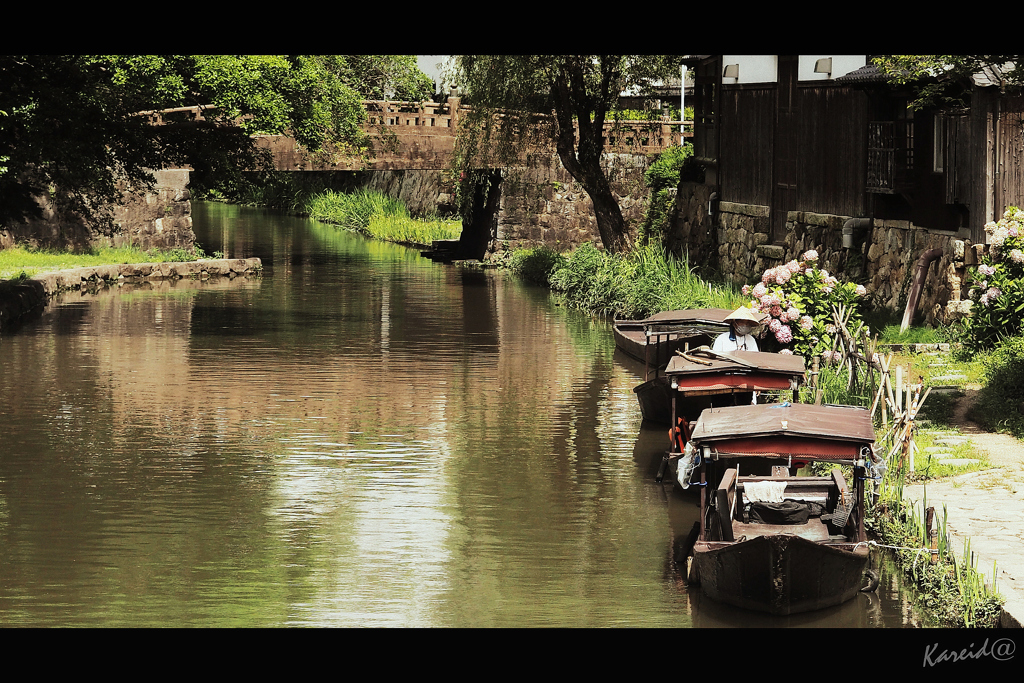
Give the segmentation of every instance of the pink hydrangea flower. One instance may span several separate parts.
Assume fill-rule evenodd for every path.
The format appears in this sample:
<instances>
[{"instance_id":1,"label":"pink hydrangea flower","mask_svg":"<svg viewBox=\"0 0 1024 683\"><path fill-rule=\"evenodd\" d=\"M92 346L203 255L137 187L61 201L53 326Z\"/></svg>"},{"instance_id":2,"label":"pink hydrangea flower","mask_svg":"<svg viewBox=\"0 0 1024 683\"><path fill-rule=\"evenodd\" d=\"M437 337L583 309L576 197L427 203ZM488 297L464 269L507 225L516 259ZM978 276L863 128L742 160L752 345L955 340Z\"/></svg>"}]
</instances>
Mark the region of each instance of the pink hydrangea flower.
<instances>
[{"instance_id":1,"label":"pink hydrangea flower","mask_svg":"<svg viewBox=\"0 0 1024 683\"><path fill-rule=\"evenodd\" d=\"M750 294L751 289L749 285L744 285L741 289L742 294L745 296L749 296Z\"/></svg>"},{"instance_id":2,"label":"pink hydrangea flower","mask_svg":"<svg viewBox=\"0 0 1024 683\"><path fill-rule=\"evenodd\" d=\"M856 288L856 294L858 297L862 297L866 295L867 292L865 287L862 285L857 285Z\"/></svg>"},{"instance_id":3,"label":"pink hydrangea flower","mask_svg":"<svg viewBox=\"0 0 1024 683\"><path fill-rule=\"evenodd\" d=\"M800 271L800 267L799 263L795 260L791 260L791 261L787 263L785 267L789 270L789 272L794 274Z\"/></svg>"},{"instance_id":4,"label":"pink hydrangea flower","mask_svg":"<svg viewBox=\"0 0 1024 683\"><path fill-rule=\"evenodd\" d=\"M793 352L789 349L783 349L779 351L780 356L781 355L792 355Z\"/></svg>"},{"instance_id":5,"label":"pink hydrangea flower","mask_svg":"<svg viewBox=\"0 0 1024 683\"><path fill-rule=\"evenodd\" d=\"M805 315L800 318L800 325L801 329L806 330L812 329L813 325L813 319L809 316Z\"/></svg>"},{"instance_id":6,"label":"pink hydrangea flower","mask_svg":"<svg viewBox=\"0 0 1024 683\"><path fill-rule=\"evenodd\" d=\"M802 258L806 261L814 261L818 259L818 254L816 250L809 250L805 252Z\"/></svg>"},{"instance_id":7,"label":"pink hydrangea flower","mask_svg":"<svg viewBox=\"0 0 1024 683\"><path fill-rule=\"evenodd\" d=\"M791 342L793 339L791 328L787 325L780 324L779 329L774 330L775 336L779 343L785 344Z\"/></svg>"},{"instance_id":8,"label":"pink hydrangea flower","mask_svg":"<svg viewBox=\"0 0 1024 683\"><path fill-rule=\"evenodd\" d=\"M752 295L756 298L759 299L765 295L768 291L766 285L763 283L759 283L755 285L752 291Z\"/></svg>"},{"instance_id":9,"label":"pink hydrangea flower","mask_svg":"<svg viewBox=\"0 0 1024 683\"><path fill-rule=\"evenodd\" d=\"M777 319L773 318L769 324L769 328L773 333L777 333L784 325Z\"/></svg>"},{"instance_id":10,"label":"pink hydrangea flower","mask_svg":"<svg viewBox=\"0 0 1024 683\"><path fill-rule=\"evenodd\" d=\"M775 318L779 318L783 312L781 306L777 305L773 305L770 309L770 314Z\"/></svg>"},{"instance_id":11,"label":"pink hydrangea flower","mask_svg":"<svg viewBox=\"0 0 1024 683\"><path fill-rule=\"evenodd\" d=\"M984 275L989 276L993 275L995 272L995 268L986 264L979 265L979 272Z\"/></svg>"}]
</instances>

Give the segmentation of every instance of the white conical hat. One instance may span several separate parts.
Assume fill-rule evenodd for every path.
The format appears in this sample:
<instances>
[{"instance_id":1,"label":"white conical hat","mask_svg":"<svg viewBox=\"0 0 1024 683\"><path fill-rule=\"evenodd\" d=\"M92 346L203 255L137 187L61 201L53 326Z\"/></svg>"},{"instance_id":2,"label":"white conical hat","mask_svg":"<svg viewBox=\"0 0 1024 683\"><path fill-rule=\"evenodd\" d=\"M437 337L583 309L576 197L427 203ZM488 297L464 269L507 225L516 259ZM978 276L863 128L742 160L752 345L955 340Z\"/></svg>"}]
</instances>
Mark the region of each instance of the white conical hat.
<instances>
[{"instance_id":1,"label":"white conical hat","mask_svg":"<svg viewBox=\"0 0 1024 683\"><path fill-rule=\"evenodd\" d=\"M739 308L725 318L726 321L735 320L746 320L756 324L760 324L762 316L761 314L746 306Z\"/></svg>"}]
</instances>

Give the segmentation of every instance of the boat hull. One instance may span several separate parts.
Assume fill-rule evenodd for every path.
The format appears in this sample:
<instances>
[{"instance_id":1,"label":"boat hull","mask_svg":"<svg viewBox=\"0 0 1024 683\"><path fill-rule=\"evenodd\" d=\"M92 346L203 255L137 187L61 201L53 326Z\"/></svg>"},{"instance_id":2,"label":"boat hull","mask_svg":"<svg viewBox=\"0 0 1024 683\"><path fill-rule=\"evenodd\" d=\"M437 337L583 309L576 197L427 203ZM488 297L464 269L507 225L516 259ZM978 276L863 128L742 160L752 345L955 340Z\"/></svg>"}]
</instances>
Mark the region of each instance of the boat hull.
<instances>
[{"instance_id":1,"label":"boat hull","mask_svg":"<svg viewBox=\"0 0 1024 683\"><path fill-rule=\"evenodd\" d=\"M864 585L864 573L867 568L869 553L866 544L846 544L848 549L815 542L793 535L778 534L757 537L733 543L715 542L699 542L695 545L690 579L699 583L701 591L711 599L738 607L781 615L787 615L816 610L841 604L854 598Z\"/></svg>"}]
</instances>

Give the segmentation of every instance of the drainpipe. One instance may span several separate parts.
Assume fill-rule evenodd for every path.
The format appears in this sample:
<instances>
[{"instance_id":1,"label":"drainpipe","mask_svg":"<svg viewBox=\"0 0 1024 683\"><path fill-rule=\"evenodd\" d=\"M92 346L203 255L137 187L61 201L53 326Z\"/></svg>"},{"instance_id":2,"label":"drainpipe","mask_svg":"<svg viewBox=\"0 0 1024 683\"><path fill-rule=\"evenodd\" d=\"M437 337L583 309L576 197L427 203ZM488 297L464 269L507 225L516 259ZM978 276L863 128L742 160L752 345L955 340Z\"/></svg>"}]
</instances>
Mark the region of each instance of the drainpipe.
<instances>
[{"instance_id":1,"label":"drainpipe","mask_svg":"<svg viewBox=\"0 0 1024 683\"><path fill-rule=\"evenodd\" d=\"M873 219L869 218L851 218L844 223L842 231L843 248L847 249L851 249L856 246L854 239L855 232L859 229L872 228Z\"/></svg>"},{"instance_id":2,"label":"drainpipe","mask_svg":"<svg viewBox=\"0 0 1024 683\"><path fill-rule=\"evenodd\" d=\"M901 325L901 333L907 330L914 314L918 301L922 287L931 263L939 258L944 254L943 249L939 248L935 248L922 253L917 263L914 279Z\"/></svg>"}]
</instances>

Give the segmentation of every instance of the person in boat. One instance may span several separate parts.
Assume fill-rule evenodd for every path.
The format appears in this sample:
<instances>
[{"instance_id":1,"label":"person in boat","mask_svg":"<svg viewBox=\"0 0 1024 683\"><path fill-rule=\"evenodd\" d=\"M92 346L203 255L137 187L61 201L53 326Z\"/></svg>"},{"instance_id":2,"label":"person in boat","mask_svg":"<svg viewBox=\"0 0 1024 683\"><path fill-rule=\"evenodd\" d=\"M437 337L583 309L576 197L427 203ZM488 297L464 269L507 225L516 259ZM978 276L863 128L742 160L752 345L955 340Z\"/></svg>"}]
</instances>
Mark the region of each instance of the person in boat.
<instances>
[{"instance_id":1,"label":"person in boat","mask_svg":"<svg viewBox=\"0 0 1024 683\"><path fill-rule=\"evenodd\" d=\"M714 342L712 350L716 353L724 353L736 350L751 351L759 351L757 343L752 334L760 323L760 319L757 312L747 307L740 307L724 319L730 323L730 330L719 335Z\"/></svg>"}]
</instances>

